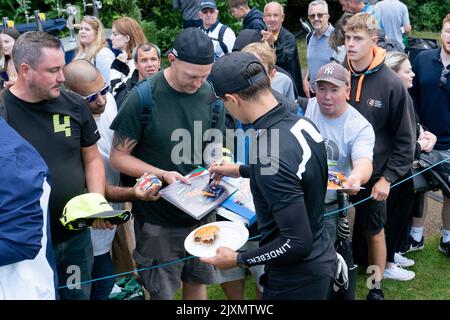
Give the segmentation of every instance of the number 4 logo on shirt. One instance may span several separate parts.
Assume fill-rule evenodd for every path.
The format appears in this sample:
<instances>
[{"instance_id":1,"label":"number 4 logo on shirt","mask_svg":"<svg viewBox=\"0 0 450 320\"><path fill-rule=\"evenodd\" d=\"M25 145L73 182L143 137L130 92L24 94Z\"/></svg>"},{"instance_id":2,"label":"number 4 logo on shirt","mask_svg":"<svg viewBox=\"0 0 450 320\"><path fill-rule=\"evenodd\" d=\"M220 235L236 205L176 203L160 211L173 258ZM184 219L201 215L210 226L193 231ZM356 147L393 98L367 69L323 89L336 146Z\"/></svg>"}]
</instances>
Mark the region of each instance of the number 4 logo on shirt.
<instances>
[{"instance_id":1,"label":"number 4 logo on shirt","mask_svg":"<svg viewBox=\"0 0 450 320\"><path fill-rule=\"evenodd\" d=\"M54 114L53 117L54 132L56 133L59 132L64 131L66 137L70 137L71 135L70 120L70 116L64 116L63 119L63 123L60 122L61 118L61 115L59 114Z\"/></svg>"}]
</instances>

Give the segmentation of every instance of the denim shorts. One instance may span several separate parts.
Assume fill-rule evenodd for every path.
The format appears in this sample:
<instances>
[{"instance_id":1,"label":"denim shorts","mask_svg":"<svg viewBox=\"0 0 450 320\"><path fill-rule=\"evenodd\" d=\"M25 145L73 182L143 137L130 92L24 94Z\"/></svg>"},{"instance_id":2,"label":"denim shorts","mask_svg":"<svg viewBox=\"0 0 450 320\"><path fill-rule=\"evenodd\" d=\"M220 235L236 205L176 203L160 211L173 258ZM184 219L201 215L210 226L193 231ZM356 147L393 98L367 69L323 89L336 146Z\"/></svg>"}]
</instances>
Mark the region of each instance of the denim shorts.
<instances>
[{"instance_id":1,"label":"denim shorts","mask_svg":"<svg viewBox=\"0 0 450 320\"><path fill-rule=\"evenodd\" d=\"M254 278L258 288L261 293L263 291L263 287L259 283L260 278L264 273L264 265L255 265L257 266L252 266L247 269L242 268L238 267L227 269L222 270L217 268L216 271L216 283L221 284L226 282L240 280L246 277L247 270L251 273ZM241 252L250 251L259 248L259 241L250 240L238 251Z\"/></svg>"}]
</instances>

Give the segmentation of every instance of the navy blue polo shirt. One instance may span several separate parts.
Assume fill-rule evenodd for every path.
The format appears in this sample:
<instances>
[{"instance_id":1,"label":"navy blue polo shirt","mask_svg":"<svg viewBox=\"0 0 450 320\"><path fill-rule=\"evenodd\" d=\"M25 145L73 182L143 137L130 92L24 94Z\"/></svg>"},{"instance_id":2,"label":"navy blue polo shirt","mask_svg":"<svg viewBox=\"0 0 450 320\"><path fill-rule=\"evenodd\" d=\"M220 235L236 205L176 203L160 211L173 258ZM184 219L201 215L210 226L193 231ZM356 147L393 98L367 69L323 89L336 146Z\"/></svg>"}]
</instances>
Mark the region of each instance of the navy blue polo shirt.
<instances>
[{"instance_id":1,"label":"navy blue polo shirt","mask_svg":"<svg viewBox=\"0 0 450 320\"><path fill-rule=\"evenodd\" d=\"M441 74L444 67L440 58L441 48L423 51L414 59L413 70L415 76L413 80L413 86L410 90L419 119L419 122L425 126L428 130L437 136L437 142L434 148L440 150L450 150L450 73L445 76L447 80L445 84L440 83ZM446 67L450 68L450 65Z\"/></svg>"}]
</instances>

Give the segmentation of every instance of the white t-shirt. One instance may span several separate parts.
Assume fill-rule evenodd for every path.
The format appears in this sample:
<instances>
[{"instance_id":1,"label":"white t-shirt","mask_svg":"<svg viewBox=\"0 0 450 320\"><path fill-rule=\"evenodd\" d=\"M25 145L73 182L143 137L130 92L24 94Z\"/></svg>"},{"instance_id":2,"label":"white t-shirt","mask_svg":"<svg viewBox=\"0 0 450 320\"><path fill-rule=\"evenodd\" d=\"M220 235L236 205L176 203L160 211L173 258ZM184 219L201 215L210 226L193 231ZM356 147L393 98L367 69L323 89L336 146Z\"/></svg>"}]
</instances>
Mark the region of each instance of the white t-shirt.
<instances>
[{"instance_id":1,"label":"white t-shirt","mask_svg":"<svg viewBox=\"0 0 450 320\"><path fill-rule=\"evenodd\" d=\"M210 30L206 31L202 29L209 37L213 39L213 42L215 55L215 61L219 58L224 54L224 52L221 47L219 41L215 40L214 39L218 39L220 30L223 24L219 22L213 30ZM228 53L231 53L233 48L236 37L234 32L231 28L227 27L224 33L222 41L226 46L228 50Z\"/></svg>"},{"instance_id":2,"label":"white t-shirt","mask_svg":"<svg viewBox=\"0 0 450 320\"><path fill-rule=\"evenodd\" d=\"M103 113L98 117L94 117L101 138L97 143L98 148L104 163L107 182L112 185L119 186L120 178L120 173L111 167L109 158L110 150L114 131L108 128L117 114L117 108L115 100L111 93L108 92L106 97L107 101L104 113ZM111 250L116 228L112 230L107 229L103 230L95 230L91 228L91 237L93 246L94 256L98 256L106 253ZM122 209L123 205L122 203L111 203L112 207L115 209Z\"/></svg>"},{"instance_id":3,"label":"white t-shirt","mask_svg":"<svg viewBox=\"0 0 450 320\"><path fill-rule=\"evenodd\" d=\"M327 152L328 170L342 172L348 177L352 169L352 161L361 158L366 158L373 159L373 150L375 142L375 135L372 126L356 109L349 105L349 109L338 118L329 118L323 115L321 112L316 98L311 98L308 103L305 116L314 122L324 139ZM328 190L326 196L325 203L329 203L337 199L337 192L333 190Z\"/></svg>"}]
</instances>

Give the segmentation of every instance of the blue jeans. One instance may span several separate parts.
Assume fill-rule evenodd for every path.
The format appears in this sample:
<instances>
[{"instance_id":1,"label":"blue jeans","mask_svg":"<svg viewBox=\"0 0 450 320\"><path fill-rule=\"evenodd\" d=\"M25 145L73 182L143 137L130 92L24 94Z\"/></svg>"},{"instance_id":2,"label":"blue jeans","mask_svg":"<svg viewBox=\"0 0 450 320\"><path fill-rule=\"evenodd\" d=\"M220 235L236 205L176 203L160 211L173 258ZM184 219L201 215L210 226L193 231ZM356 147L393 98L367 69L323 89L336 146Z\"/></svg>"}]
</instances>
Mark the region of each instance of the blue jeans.
<instances>
[{"instance_id":1,"label":"blue jeans","mask_svg":"<svg viewBox=\"0 0 450 320\"><path fill-rule=\"evenodd\" d=\"M57 268L59 286L64 288L57 289L60 300L89 300L91 288L91 276L94 260L92 243L89 229L85 229L83 232L62 243L53 246L53 250ZM71 285L74 287L65 287ZM84 282L88 283L80 284Z\"/></svg>"},{"instance_id":2,"label":"blue jeans","mask_svg":"<svg viewBox=\"0 0 450 320\"><path fill-rule=\"evenodd\" d=\"M113 264L110 253L108 251L107 253L100 255L94 257L94 263L92 273L92 278L93 280L114 275L114 271ZM108 297L114 285L115 280L113 276L102 280L92 282L92 287L90 296L90 300L108 300Z\"/></svg>"}]
</instances>

